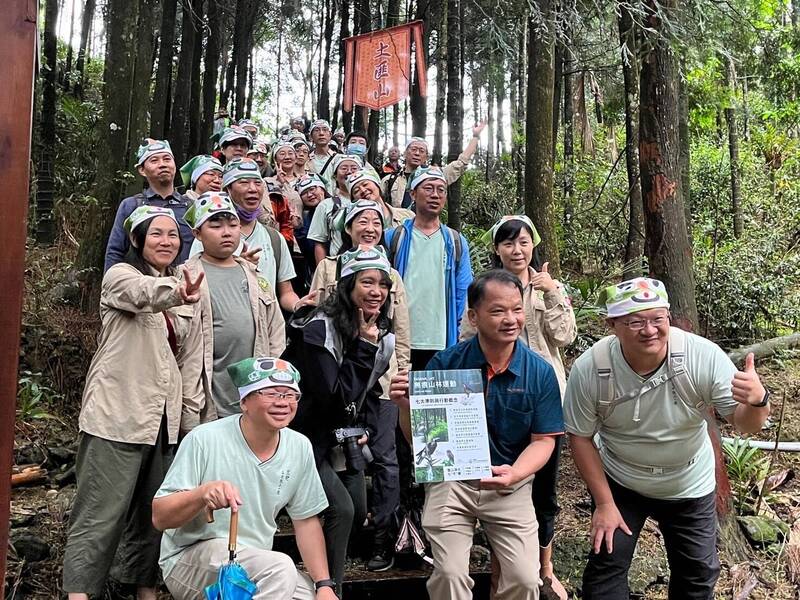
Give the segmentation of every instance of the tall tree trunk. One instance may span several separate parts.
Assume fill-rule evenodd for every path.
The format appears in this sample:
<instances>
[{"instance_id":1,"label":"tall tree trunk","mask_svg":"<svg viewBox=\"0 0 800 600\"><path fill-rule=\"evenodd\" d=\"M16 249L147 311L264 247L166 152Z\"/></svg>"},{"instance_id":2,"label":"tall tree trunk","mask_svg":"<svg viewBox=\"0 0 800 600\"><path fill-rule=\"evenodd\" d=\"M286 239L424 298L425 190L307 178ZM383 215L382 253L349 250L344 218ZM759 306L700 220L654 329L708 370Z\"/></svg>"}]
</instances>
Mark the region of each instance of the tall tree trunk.
<instances>
[{"instance_id":1,"label":"tall tree trunk","mask_svg":"<svg viewBox=\"0 0 800 600\"><path fill-rule=\"evenodd\" d=\"M497 156L499 160L502 156L506 151L506 143L504 129L505 117L504 110L504 106L506 98L505 75L506 65L502 53L499 58L501 68L499 72L499 78L497 82L496 96L497 132L496 136L497 146Z\"/></svg>"},{"instance_id":2,"label":"tall tree trunk","mask_svg":"<svg viewBox=\"0 0 800 600\"><path fill-rule=\"evenodd\" d=\"M412 120L412 136L425 137L427 130L427 99L421 96L416 67L414 65L414 72L411 89L410 109ZM429 57L429 48L428 43L431 27L430 4L430 0L417 0L416 15L416 20L423 20L423 48L416 48L416 52L422 51L427 65ZM451 19L448 8L448 26ZM450 52L450 46L448 46L448 56L453 56ZM452 4L447 2L448 7Z\"/></svg>"},{"instance_id":3,"label":"tall tree trunk","mask_svg":"<svg viewBox=\"0 0 800 600\"><path fill-rule=\"evenodd\" d=\"M359 17L353 21L355 26L354 35L361 35L371 31L371 21L370 4L369 0L357 0L355 6L356 14ZM352 124L352 130L360 130L366 133L368 128L369 114L369 109L362 106L355 106L354 111L354 121Z\"/></svg>"},{"instance_id":4,"label":"tall tree trunk","mask_svg":"<svg viewBox=\"0 0 800 600\"><path fill-rule=\"evenodd\" d=\"M528 37L527 24L528 20L524 19L518 35L517 42L516 81L517 85L516 110L517 120L514 138L516 142L526 130L526 97L527 83L526 79L527 67L527 45ZM523 203L525 196L525 164L526 160L524 155L525 145L517 142L516 161L516 193L518 202ZM551 151L554 155L554 149L551 144Z\"/></svg>"},{"instance_id":5,"label":"tall tree trunk","mask_svg":"<svg viewBox=\"0 0 800 600\"><path fill-rule=\"evenodd\" d=\"M53 210L55 189L54 168L56 132L57 91L56 86L57 72L57 38L56 29L58 18L58 0L47 0L45 7L44 42L44 63L42 67L42 112L40 128L40 144L37 171L36 222L36 241L40 244L52 244L55 238L56 232Z\"/></svg>"},{"instance_id":6,"label":"tall tree trunk","mask_svg":"<svg viewBox=\"0 0 800 600\"><path fill-rule=\"evenodd\" d=\"M107 0L105 15L106 47L104 66L102 101L103 113L101 131L105 132L101 140L102 150L99 154L98 171L107 175L98 179L98 187L95 194L99 201L98 207L88 213L88 233L80 247L78 265L86 274L83 304L85 309L96 310L99 302L99 287L102 275L106 243L122 193L124 180L121 176L130 172L130 165L126 163L129 146L139 141L130 142L128 126L132 97L134 93L133 65L135 60L138 0Z\"/></svg>"},{"instance_id":7,"label":"tall tree trunk","mask_svg":"<svg viewBox=\"0 0 800 600\"><path fill-rule=\"evenodd\" d=\"M189 136L187 158L191 157L199 153L200 143L200 135L202 123L203 111L201 63L203 55L203 46L204 16L208 0L200 0L193 3L197 19L198 29L194 39L194 46L192 58L190 93L190 110L188 119L189 123Z\"/></svg>"},{"instance_id":8,"label":"tall tree trunk","mask_svg":"<svg viewBox=\"0 0 800 600\"><path fill-rule=\"evenodd\" d=\"M529 18L527 107L526 114L525 210L533 221L542 238L542 247L545 260L550 263L550 273L559 274L559 257L553 189L552 137L553 133L552 111L554 84L554 24L552 20L552 0L534 0L534 10L541 18Z\"/></svg>"},{"instance_id":9,"label":"tall tree trunk","mask_svg":"<svg viewBox=\"0 0 800 600\"><path fill-rule=\"evenodd\" d=\"M733 62L730 56L726 56L724 62L726 69L726 84L730 94L729 103L724 110L728 128L728 146L729 150L731 207L733 222L734 237L739 238L743 231L741 197L741 177L739 157L739 139L735 109L733 103L736 92L736 77Z\"/></svg>"},{"instance_id":10,"label":"tall tree trunk","mask_svg":"<svg viewBox=\"0 0 800 600\"><path fill-rule=\"evenodd\" d=\"M278 35L278 45L277 68L276 95L276 113L275 134L278 135L280 130L280 124L281 112L280 108L281 88L282 58L283 44L283 27L284 23L282 15L279 20Z\"/></svg>"},{"instance_id":11,"label":"tall tree trunk","mask_svg":"<svg viewBox=\"0 0 800 600\"><path fill-rule=\"evenodd\" d=\"M630 279L641 275L641 266L644 253L644 232L642 194L639 170L639 56L640 46L637 31L634 27L633 19L625 1L618 1L618 25L622 55L625 117L625 154L628 186L629 218L624 260L625 266L624 279Z\"/></svg>"},{"instance_id":12,"label":"tall tree trunk","mask_svg":"<svg viewBox=\"0 0 800 600\"><path fill-rule=\"evenodd\" d=\"M181 166L187 158L189 110L189 105L191 94L191 75L194 47L194 42L196 33L192 8L193 0L182 0L181 40L177 74L175 81L173 106L171 114L170 131L171 144L176 164Z\"/></svg>"},{"instance_id":13,"label":"tall tree trunk","mask_svg":"<svg viewBox=\"0 0 800 600\"><path fill-rule=\"evenodd\" d=\"M574 160L574 116L573 93L573 74L575 67L574 53L572 41L572 21L568 21L563 47L563 85L564 91L563 95L564 115L563 154L563 184L564 206L564 225L566 238L571 240L571 226L574 209L573 201L575 169ZM558 100L554 100L554 104L558 104ZM571 19L571 12L568 18Z\"/></svg>"},{"instance_id":14,"label":"tall tree trunk","mask_svg":"<svg viewBox=\"0 0 800 600\"><path fill-rule=\"evenodd\" d=\"M663 39L662 22L655 14L654 0L646 0L645 5L648 13L648 25L653 31L649 52L644 56L641 69L640 142L640 166L646 236L646 250L652 275L664 282L670 296L672 313L678 325L696 329L698 322L691 248L688 237L684 211L679 152L679 77L677 61L667 40ZM674 12L678 0L666 0L659 8L669 14Z\"/></svg>"},{"instance_id":15,"label":"tall tree trunk","mask_svg":"<svg viewBox=\"0 0 800 600\"><path fill-rule=\"evenodd\" d=\"M235 76L234 119L244 118L245 106L245 94L247 82L247 64L252 33L253 24L250 18L253 0L236 0L236 15L234 23L233 54L233 61L235 65L236 77Z\"/></svg>"},{"instance_id":16,"label":"tall tree trunk","mask_svg":"<svg viewBox=\"0 0 800 600\"><path fill-rule=\"evenodd\" d=\"M586 105L586 72L582 71L578 77L574 80L574 90L575 96L573 100L575 108L575 117L579 124L579 130L581 141L581 151L583 155L588 154L594 156L595 149L594 148L593 131L590 122Z\"/></svg>"},{"instance_id":17,"label":"tall tree trunk","mask_svg":"<svg viewBox=\"0 0 800 600\"><path fill-rule=\"evenodd\" d=\"M448 162L456 160L462 151L463 141L462 133L463 121L463 102L461 68L462 55L460 47L461 27L459 11L459 0L447 0L447 84L448 88L447 93L448 147ZM461 223L460 218L461 200L460 196L461 184L459 180L449 186L448 199L448 225L456 230L460 229Z\"/></svg>"},{"instance_id":18,"label":"tall tree trunk","mask_svg":"<svg viewBox=\"0 0 800 600\"><path fill-rule=\"evenodd\" d=\"M679 121L678 132L680 140L680 167L685 221L690 247L693 243L692 226L692 201L690 171L691 137L689 126L689 113L688 94L684 77L680 76L678 84L679 88ZM685 57L681 58L681 72L686 73Z\"/></svg>"},{"instance_id":19,"label":"tall tree trunk","mask_svg":"<svg viewBox=\"0 0 800 600\"><path fill-rule=\"evenodd\" d=\"M553 104L553 112L552 159L554 163L557 154L557 149L558 135L561 125L561 98L563 93L565 76L565 50L563 40L555 40L554 59L554 81Z\"/></svg>"},{"instance_id":20,"label":"tall tree trunk","mask_svg":"<svg viewBox=\"0 0 800 600\"><path fill-rule=\"evenodd\" d=\"M341 125L347 134L352 130L352 125L353 111L345 112L341 105L340 98L343 93L345 59L344 41L343 40L351 35L350 22L351 17L350 8L350 0L341 0L340 13L340 32L339 55L339 84L337 88L337 100L334 112L334 119L333 128L337 127L337 120L338 110L342 108L342 121Z\"/></svg>"},{"instance_id":21,"label":"tall tree trunk","mask_svg":"<svg viewBox=\"0 0 800 600\"><path fill-rule=\"evenodd\" d=\"M132 76L134 82L133 89L137 91L132 94L130 111L129 132L128 136L130 140L127 160L127 164L134 164L140 140L148 136L149 122L148 123L151 84L153 69L153 56L155 17L158 8L159 0L139 0L139 10L137 22L137 38L136 53ZM141 182L136 178L125 186L125 195L132 195L141 189Z\"/></svg>"},{"instance_id":22,"label":"tall tree trunk","mask_svg":"<svg viewBox=\"0 0 800 600\"><path fill-rule=\"evenodd\" d=\"M388 0L386 14L386 27L392 27L398 25L400 22L400 0ZM399 143L399 104L395 104L392 108L392 145L396 147Z\"/></svg>"},{"instance_id":23,"label":"tall tree trunk","mask_svg":"<svg viewBox=\"0 0 800 600\"><path fill-rule=\"evenodd\" d=\"M160 30L160 43L155 88L153 94L150 112L151 116L150 135L156 139L164 139L168 134L166 124L170 110L170 93L174 52L175 26L178 0L162 0L162 16Z\"/></svg>"},{"instance_id":24,"label":"tall tree trunk","mask_svg":"<svg viewBox=\"0 0 800 600\"><path fill-rule=\"evenodd\" d=\"M335 6L333 0L324 0L325 25L324 30L324 40L325 48L323 58L322 76L320 86L317 107L317 115L319 119L330 120L330 97L329 93L330 81L330 58L335 17Z\"/></svg>"},{"instance_id":25,"label":"tall tree trunk","mask_svg":"<svg viewBox=\"0 0 800 600\"><path fill-rule=\"evenodd\" d=\"M216 107L216 91L219 66L222 31L222 20L219 9L218 0L208 0L208 25L210 29L205 51L202 97L202 124L200 129L197 152L206 153L210 148L210 138L213 132L214 115Z\"/></svg>"},{"instance_id":26,"label":"tall tree trunk","mask_svg":"<svg viewBox=\"0 0 800 600\"><path fill-rule=\"evenodd\" d=\"M489 180L493 167L495 139L495 115L494 111L495 105L495 95L494 82L495 76L491 65L487 68L486 87L486 104L487 126L487 145L485 161L486 179Z\"/></svg>"},{"instance_id":27,"label":"tall tree trunk","mask_svg":"<svg viewBox=\"0 0 800 600\"><path fill-rule=\"evenodd\" d=\"M432 164L441 164L443 151L443 125L445 118L447 91L447 22L447 3L441 3L441 17L438 32L438 53L436 65L436 97L433 147L431 160Z\"/></svg>"},{"instance_id":28,"label":"tall tree trunk","mask_svg":"<svg viewBox=\"0 0 800 600\"><path fill-rule=\"evenodd\" d=\"M247 91L246 112L245 116L248 120L252 118L252 108L254 100L255 90L254 86L255 76L254 55L254 51L251 47L248 63L248 82Z\"/></svg>"},{"instance_id":29,"label":"tall tree trunk","mask_svg":"<svg viewBox=\"0 0 800 600\"><path fill-rule=\"evenodd\" d=\"M69 35L66 59L62 85L64 89L68 91L70 87L73 62L73 49L75 30L74 30L76 11L76 0L71 0Z\"/></svg>"},{"instance_id":30,"label":"tall tree trunk","mask_svg":"<svg viewBox=\"0 0 800 600\"><path fill-rule=\"evenodd\" d=\"M85 64L87 60L87 48L90 36L90 30L94 15L95 10L96 0L86 0L83 10L81 26L81 32L80 43L76 61L76 66L77 76L75 90L75 95L81 99L83 95L84 76L85 70Z\"/></svg>"}]
</instances>

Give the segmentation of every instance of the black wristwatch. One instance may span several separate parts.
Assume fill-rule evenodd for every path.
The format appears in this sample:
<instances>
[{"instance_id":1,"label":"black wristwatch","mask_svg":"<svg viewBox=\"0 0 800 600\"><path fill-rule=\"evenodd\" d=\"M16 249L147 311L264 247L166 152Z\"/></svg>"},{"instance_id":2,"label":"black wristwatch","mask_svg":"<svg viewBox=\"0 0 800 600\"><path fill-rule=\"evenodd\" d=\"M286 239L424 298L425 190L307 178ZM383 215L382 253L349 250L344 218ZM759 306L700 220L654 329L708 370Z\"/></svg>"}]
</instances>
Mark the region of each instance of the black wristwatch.
<instances>
[{"instance_id":1,"label":"black wristwatch","mask_svg":"<svg viewBox=\"0 0 800 600\"><path fill-rule=\"evenodd\" d=\"M314 584L316 593L323 587L328 587L332 588L335 592L336 588L336 584L334 580L330 579L325 579L314 582Z\"/></svg>"},{"instance_id":2,"label":"black wristwatch","mask_svg":"<svg viewBox=\"0 0 800 600\"><path fill-rule=\"evenodd\" d=\"M752 404L750 406L759 408L764 407L768 404L770 396L770 392L766 389L765 392L763 399L758 403Z\"/></svg>"}]
</instances>

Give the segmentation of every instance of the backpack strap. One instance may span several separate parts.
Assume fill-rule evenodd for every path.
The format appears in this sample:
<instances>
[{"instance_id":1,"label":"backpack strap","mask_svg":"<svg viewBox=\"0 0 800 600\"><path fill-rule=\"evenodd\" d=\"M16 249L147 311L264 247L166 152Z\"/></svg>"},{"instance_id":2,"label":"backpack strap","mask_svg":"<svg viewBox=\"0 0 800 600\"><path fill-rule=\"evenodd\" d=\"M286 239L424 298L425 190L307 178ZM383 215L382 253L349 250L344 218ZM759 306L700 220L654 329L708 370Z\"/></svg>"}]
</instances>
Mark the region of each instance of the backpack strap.
<instances>
[{"instance_id":1,"label":"backpack strap","mask_svg":"<svg viewBox=\"0 0 800 600\"><path fill-rule=\"evenodd\" d=\"M610 345L614 336L606 336L597 342L591 349L592 357L596 373L600 386L596 404L596 410L601 421L604 421L613 407L616 393L614 382L613 371L611 365L611 356Z\"/></svg>"},{"instance_id":2,"label":"backpack strap","mask_svg":"<svg viewBox=\"0 0 800 600\"><path fill-rule=\"evenodd\" d=\"M329 157L322 168L319 173L320 178L324 178L324 174L326 170L332 161L337 155L338 154L334 153L329 156Z\"/></svg>"},{"instance_id":3,"label":"backpack strap","mask_svg":"<svg viewBox=\"0 0 800 600\"><path fill-rule=\"evenodd\" d=\"M394 229L394 231L388 250L388 256L390 263L394 268L398 268L395 260L397 256L397 252L402 242L402 240L406 233L404 225L400 225Z\"/></svg>"},{"instance_id":4,"label":"backpack strap","mask_svg":"<svg viewBox=\"0 0 800 600\"><path fill-rule=\"evenodd\" d=\"M705 400L696 390L690 379L686 369L685 352L687 335L683 330L677 327L671 326L669 336L669 370L674 391L688 407L703 412L706 406Z\"/></svg>"},{"instance_id":5,"label":"backpack strap","mask_svg":"<svg viewBox=\"0 0 800 600\"><path fill-rule=\"evenodd\" d=\"M462 249L462 242L460 233L446 225L444 226L448 231L453 241L454 246L455 260L455 266L456 274L459 270L461 261Z\"/></svg>"},{"instance_id":6,"label":"backpack strap","mask_svg":"<svg viewBox=\"0 0 800 600\"><path fill-rule=\"evenodd\" d=\"M276 230L269 226L265 226L270 239L273 253L276 263L276 285L277 283L277 274L280 272L280 268L282 256L281 234Z\"/></svg>"}]
</instances>

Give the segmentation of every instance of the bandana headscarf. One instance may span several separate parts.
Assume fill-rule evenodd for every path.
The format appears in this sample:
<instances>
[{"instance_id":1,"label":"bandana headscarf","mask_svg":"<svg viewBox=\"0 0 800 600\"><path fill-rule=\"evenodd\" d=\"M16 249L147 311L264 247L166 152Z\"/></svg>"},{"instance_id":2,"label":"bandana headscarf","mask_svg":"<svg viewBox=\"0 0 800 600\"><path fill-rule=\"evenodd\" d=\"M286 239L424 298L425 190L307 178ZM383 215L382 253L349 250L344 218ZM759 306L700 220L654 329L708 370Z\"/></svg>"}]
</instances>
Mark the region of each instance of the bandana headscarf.
<instances>
[{"instance_id":1,"label":"bandana headscarf","mask_svg":"<svg viewBox=\"0 0 800 600\"><path fill-rule=\"evenodd\" d=\"M299 178L296 182L294 188L301 197L304 192L314 187L319 187L326 191L326 185L317 174L311 173Z\"/></svg>"},{"instance_id":2,"label":"bandana headscarf","mask_svg":"<svg viewBox=\"0 0 800 600\"><path fill-rule=\"evenodd\" d=\"M328 121L321 119L319 119L312 122L309 129L308 134L311 135L315 128L320 128L325 127L330 129L330 125Z\"/></svg>"},{"instance_id":3,"label":"bandana headscarf","mask_svg":"<svg viewBox=\"0 0 800 600\"><path fill-rule=\"evenodd\" d=\"M193 188L199 178L208 171L218 171L222 174L223 167L219 160L212 156L208 155L199 155L192 158L180 168L180 173L182 181L187 188Z\"/></svg>"},{"instance_id":4,"label":"bandana headscarf","mask_svg":"<svg viewBox=\"0 0 800 600\"><path fill-rule=\"evenodd\" d=\"M189 209L185 212L184 221L193 229L199 229L207 220L216 215L226 214L238 217L235 206L228 194L221 192L206 192L198 197Z\"/></svg>"},{"instance_id":5,"label":"bandana headscarf","mask_svg":"<svg viewBox=\"0 0 800 600\"><path fill-rule=\"evenodd\" d=\"M607 316L611 318L620 317L655 308L664 308L669 309L670 305L665 287L661 281L649 278L640 277L607 287L600 294L599 302L606 304Z\"/></svg>"},{"instance_id":6,"label":"bandana headscarf","mask_svg":"<svg viewBox=\"0 0 800 600\"><path fill-rule=\"evenodd\" d=\"M146 138L137 150L137 162L135 166L138 167L142 165L146 160L152 156L163 153L168 154L174 158L169 142L165 140L155 140L150 138Z\"/></svg>"},{"instance_id":7,"label":"bandana headscarf","mask_svg":"<svg viewBox=\"0 0 800 600\"><path fill-rule=\"evenodd\" d=\"M129 234L143 223L160 216L164 216L169 218L178 225L174 212L168 208L144 205L138 207L127 217L123 223L124 230Z\"/></svg>"},{"instance_id":8,"label":"bandana headscarf","mask_svg":"<svg viewBox=\"0 0 800 600\"><path fill-rule=\"evenodd\" d=\"M271 158L274 165L276 162L276 156L279 150L283 148L287 148L292 150L292 152L295 152L293 143L288 139L282 139L273 145L271 156Z\"/></svg>"},{"instance_id":9,"label":"bandana headscarf","mask_svg":"<svg viewBox=\"0 0 800 600\"><path fill-rule=\"evenodd\" d=\"M494 245L496 236L499 229L506 223L513 221L520 221L530 228L532 235L532 241L534 247L541 243L541 237L529 217L525 215L508 215L500 218L481 238L483 242L490 245Z\"/></svg>"},{"instance_id":10,"label":"bandana headscarf","mask_svg":"<svg viewBox=\"0 0 800 600\"><path fill-rule=\"evenodd\" d=\"M242 360L227 367L227 371L234 384L238 389L240 400L245 398L248 394L261 389L276 387L288 387L299 393L300 372L290 363L280 358L266 357L257 357Z\"/></svg>"}]
</instances>

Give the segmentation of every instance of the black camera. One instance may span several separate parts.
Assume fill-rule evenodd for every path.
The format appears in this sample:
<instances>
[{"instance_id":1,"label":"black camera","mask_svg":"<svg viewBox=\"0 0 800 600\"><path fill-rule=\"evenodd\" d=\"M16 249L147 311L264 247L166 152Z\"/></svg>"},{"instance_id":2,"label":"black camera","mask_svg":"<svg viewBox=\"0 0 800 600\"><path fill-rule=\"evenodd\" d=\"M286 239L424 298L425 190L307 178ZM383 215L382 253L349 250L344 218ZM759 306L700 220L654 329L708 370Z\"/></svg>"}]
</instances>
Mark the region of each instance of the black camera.
<instances>
[{"instance_id":1,"label":"black camera","mask_svg":"<svg viewBox=\"0 0 800 600\"><path fill-rule=\"evenodd\" d=\"M341 428L334 430L334 436L343 451L346 465L348 470L355 472L362 471L366 468L367 462L367 458L362 448L358 443L359 439L366 434L366 430L362 427L351 427L347 428Z\"/></svg>"}]
</instances>

